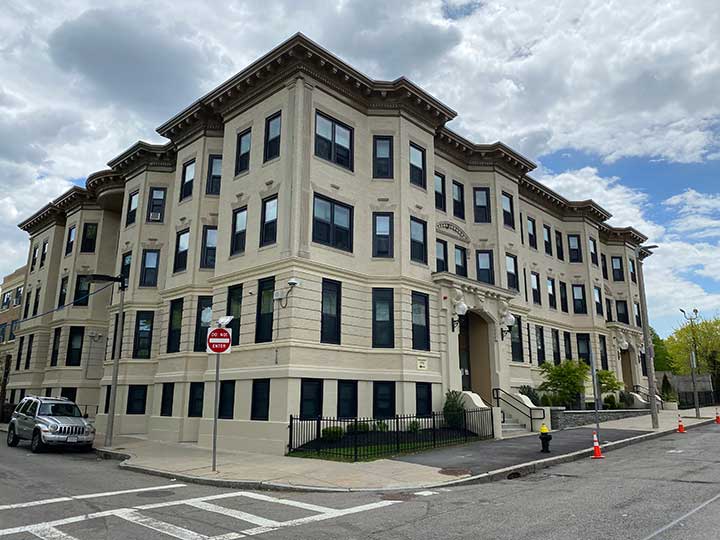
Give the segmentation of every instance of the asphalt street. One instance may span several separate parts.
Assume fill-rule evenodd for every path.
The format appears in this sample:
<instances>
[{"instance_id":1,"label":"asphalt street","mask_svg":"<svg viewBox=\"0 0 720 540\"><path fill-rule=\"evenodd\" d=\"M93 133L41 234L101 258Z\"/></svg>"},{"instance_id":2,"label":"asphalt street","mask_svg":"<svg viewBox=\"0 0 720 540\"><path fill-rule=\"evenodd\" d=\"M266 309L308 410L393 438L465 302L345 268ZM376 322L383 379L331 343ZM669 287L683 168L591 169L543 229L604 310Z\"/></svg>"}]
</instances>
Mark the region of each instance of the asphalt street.
<instances>
[{"instance_id":1,"label":"asphalt street","mask_svg":"<svg viewBox=\"0 0 720 540\"><path fill-rule=\"evenodd\" d=\"M17 448L0 447L0 540L34 539L63 540L138 539L229 540L251 536L273 539L479 539L544 539L561 540L592 539L683 540L720 538L720 426L711 425L610 452L603 461L588 459L555 467L526 477L487 484L389 494L371 493L307 493L257 492L192 485L120 470L116 462L97 460L93 454L59 453L31 454L25 444Z\"/></svg>"}]
</instances>

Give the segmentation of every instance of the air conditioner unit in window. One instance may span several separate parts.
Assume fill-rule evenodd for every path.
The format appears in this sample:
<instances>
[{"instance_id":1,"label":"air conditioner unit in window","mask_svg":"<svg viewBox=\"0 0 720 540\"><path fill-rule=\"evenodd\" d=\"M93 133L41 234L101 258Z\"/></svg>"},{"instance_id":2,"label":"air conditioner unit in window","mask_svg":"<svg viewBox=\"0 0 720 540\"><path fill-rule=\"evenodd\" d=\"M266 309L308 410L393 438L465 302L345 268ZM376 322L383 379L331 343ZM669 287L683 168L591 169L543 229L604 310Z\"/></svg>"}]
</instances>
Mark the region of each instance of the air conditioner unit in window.
<instances>
[{"instance_id":1,"label":"air conditioner unit in window","mask_svg":"<svg viewBox=\"0 0 720 540\"><path fill-rule=\"evenodd\" d=\"M149 218L150 221L157 221L157 222L161 221L161 213L159 212L151 212Z\"/></svg>"}]
</instances>

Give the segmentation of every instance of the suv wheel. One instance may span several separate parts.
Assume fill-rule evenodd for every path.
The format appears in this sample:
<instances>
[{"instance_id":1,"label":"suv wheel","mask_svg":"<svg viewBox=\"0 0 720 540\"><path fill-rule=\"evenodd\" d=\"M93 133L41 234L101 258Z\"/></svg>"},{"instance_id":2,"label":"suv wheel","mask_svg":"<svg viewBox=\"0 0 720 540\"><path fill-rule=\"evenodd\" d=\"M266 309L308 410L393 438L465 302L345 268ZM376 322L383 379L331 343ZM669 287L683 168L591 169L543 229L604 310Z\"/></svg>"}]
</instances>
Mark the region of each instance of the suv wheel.
<instances>
[{"instance_id":1,"label":"suv wheel","mask_svg":"<svg viewBox=\"0 0 720 540\"><path fill-rule=\"evenodd\" d=\"M40 431L35 429L31 440L31 444L30 448L33 453L37 453L42 452L44 448L44 444L42 440Z\"/></svg>"},{"instance_id":2,"label":"suv wheel","mask_svg":"<svg viewBox=\"0 0 720 540\"><path fill-rule=\"evenodd\" d=\"M14 426L10 425L8 429L7 438L7 446L11 447L15 447L19 444L19 439L16 434Z\"/></svg>"}]
</instances>

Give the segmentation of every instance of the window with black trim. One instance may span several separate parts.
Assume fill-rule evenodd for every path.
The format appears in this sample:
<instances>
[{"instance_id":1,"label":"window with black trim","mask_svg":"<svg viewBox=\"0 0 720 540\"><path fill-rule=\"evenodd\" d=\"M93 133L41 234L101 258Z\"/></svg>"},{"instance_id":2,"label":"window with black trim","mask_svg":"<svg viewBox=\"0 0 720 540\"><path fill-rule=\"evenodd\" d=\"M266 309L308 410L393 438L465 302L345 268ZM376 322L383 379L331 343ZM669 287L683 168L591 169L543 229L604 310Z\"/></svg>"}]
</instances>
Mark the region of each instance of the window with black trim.
<instances>
[{"instance_id":1,"label":"window with black trim","mask_svg":"<svg viewBox=\"0 0 720 540\"><path fill-rule=\"evenodd\" d=\"M511 361L520 363L524 362L524 355L522 337L522 321L521 316L515 315L515 323L511 328Z\"/></svg>"},{"instance_id":2,"label":"window with black trim","mask_svg":"<svg viewBox=\"0 0 720 540\"><path fill-rule=\"evenodd\" d=\"M232 332L232 345L238 345L240 341L240 329L242 306L243 286L242 284L239 284L228 287L228 294L226 306L226 315L233 316L233 319L228 326Z\"/></svg>"},{"instance_id":3,"label":"window with black trim","mask_svg":"<svg viewBox=\"0 0 720 540\"><path fill-rule=\"evenodd\" d=\"M24 310L23 315L23 319L27 319L30 315L31 298L32 290L29 289L26 294Z\"/></svg>"},{"instance_id":4,"label":"window with black trim","mask_svg":"<svg viewBox=\"0 0 720 540\"><path fill-rule=\"evenodd\" d=\"M143 250L141 265L140 283L139 284L140 287L157 287L158 276L159 258L160 250Z\"/></svg>"},{"instance_id":5,"label":"window with black trim","mask_svg":"<svg viewBox=\"0 0 720 540\"><path fill-rule=\"evenodd\" d=\"M436 272L443 272L448 271L448 253L447 242L440 239L436 239Z\"/></svg>"},{"instance_id":6,"label":"window with black trim","mask_svg":"<svg viewBox=\"0 0 720 540\"><path fill-rule=\"evenodd\" d=\"M490 250L476 250L476 270L477 280L481 282L493 285L495 284L494 275L493 252Z\"/></svg>"},{"instance_id":7,"label":"window with black trim","mask_svg":"<svg viewBox=\"0 0 720 540\"><path fill-rule=\"evenodd\" d=\"M602 316L604 315L603 310L602 292L600 287L595 286L593 289L594 298L596 313L597 315Z\"/></svg>"},{"instance_id":8,"label":"window with black trim","mask_svg":"<svg viewBox=\"0 0 720 540\"><path fill-rule=\"evenodd\" d=\"M352 252L353 246L353 208L334 200L315 194L313 208L313 241L321 244L326 245L345 251Z\"/></svg>"},{"instance_id":9,"label":"window with black trim","mask_svg":"<svg viewBox=\"0 0 720 540\"><path fill-rule=\"evenodd\" d=\"M210 155L208 161L208 168L206 188L206 194L215 195L219 195L221 188L222 162L222 155Z\"/></svg>"},{"instance_id":10,"label":"window with black trim","mask_svg":"<svg viewBox=\"0 0 720 540\"><path fill-rule=\"evenodd\" d=\"M161 403L160 410L160 416L165 416L167 417L172 416L173 409L174 393L174 383L170 382L162 383Z\"/></svg>"},{"instance_id":11,"label":"window with black trim","mask_svg":"<svg viewBox=\"0 0 720 540\"><path fill-rule=\"evenodd\" d=\"M76 236L76 226L74 225L68 229L67 242L66 240L65 255L70 254L72 252Z\"/></svg>"},{"instance_id":12,"label":"window with black trim","mask_svg":"<svg viewBox=\"0 0 720 540\"><path fill-rule=\"evenodd\" d=\"M635 302L634 307L635 325L639 327L642 327L642 317L639 303Z\"/></svg>"},{"instance_id":13,"label":"window with black trim","mask_svg":"<svg viewBox=\"0 0 720 540\"><path fill-rule=\"evenodd\" d=\"M247 207L245 206L234 210L232 218L232 233L230 251L231 255L242 253L245 251L247 222Z\"/></svg>"},{"instance_id":14,"label":"window with black trim","mask_svg":"<svg viewBox=\"0 0 720 540\"><path fill-rule=\"evenodd\" d=\"M548 301L549 307L553 309L557 309L557 299L556 292L555 279L548 277L546 282L547 284Z\"/></svg>"},{"instance_id":15,"label":"window with black trim","mask_svg":"<svg viewBox=\"0 0 720 540\"><path fill-rule=\"evenodd\" d=\"M98 223L85 223L83 226L83 232L81 242L81 253L92 253L95 251L97 238L98 227Z\"/></svg>"},{"instance_id":16,"label":"window with black trim","mask_svg":"<svg viewBox=\"0 0 720 540\"><path fill-rule=\"evenodd\" d=\"M338 380L337 385L337 418L357 418L358 403L357 381L353 380Z\"/></svg>"},{"instance_id":17,"label":"window with black trim","mask_svg":"<svg viewBox=\"0 0 720 540\"><path fill-rule=\"evenodd\" d=\"M630 277L633 283L637 283L637 278L635 261L632 257L628 259L629 265L629 271ZM42 264L41 262L41 266L42 268Z\"/></svg>"},{"instance_id":18,"label":"window with black trim","mask_svg":"<svg viewBox=\"0 0 720 540\"><path fill-rule=\"evenodd\" d=\"M345 124L316 110L315 143L315 155L352 171L353 169L353 146L354 130Z\"/></svg>"},{"instance_id":19,"label":"window with black trim","mask_svg":"<svg viewBox=\"0 0 720 540\"><path fill-rule=\"evenodd\" d=\"M59 290L58 302L57 306L59 310L61 308L66 304L68 284L68 276L66 276L61 279Z\"/></svg>"},{"instance_id":20,"label":"window with black trim","mask_svg":"<svg viewBox=\"0 0 720 540\"><path fill-rule=\"evenodd\" d=\"M39 309L40 301L41 288L39 286L35 291L35 295L33 305L32 316L35 317L38 313Z\"/></svg>"},{"instance_id":21,"label":"window with black trim","mask_svg":"<svg viewBox=\"0 0 720 540\"><path fill-rule=\"evenodd\" d=\"M187 162L183 165L180 189L180 201L192 196L196 164L194 159Z\"/></svg>"},{"instance_id":22,"label":"window with black trim","mask_svg":"<svg viewBox=\"0 0 720 540\"><path fill-rule=\"evenodd\" d=\"M164 214L167 189L163 187L151 187L147 211L147 222L162 223L164 220Z\"/></svg>"},{"instance_id":23,"label":"window with black trim","mask_svg":"<svg viewBox=\"0 0 720 540\"><path fill-rule=\"evenodd\" d=\"M135 191L129 194L128 205L126 213L126 227L136 222L137 214L137 210L139 203L139 191Z\"/></svg>"},{"instance_id":24,"label":"window with black trim","mask_svg":"<svg viewBox=\"0 0 720 540\"><path fill-rule=\"evenodd\" d=\"M24 336L19 337L19 344L16 356L16 361L15 370L18 371L20 370L22 358L24 343Z\"/></svg>"},{"instance_id":25,"label":"window with black trim","mask_svg":"<svg viewBox=\"0 0 720 540\"><path fill-rule=\"evenodd\" d=\"M78 326L71 326L69 330L67 349L65 366L80 366L84 339L84 334L85 328Z\"/></svg>"},{"instance_id":26,"label":"window with black trim","mask_svg":"<svg viewBox=\"0 0 720 540\"><path fill-rule=\"evenodd\" d=\"M565 359L571 360L573 358L572 353L572 341L570 332L563 332L564 341L565 355Z\"/></svg>"},{"instance_id":27,"label":"window with black trim","mask_svg":"<svg viewBox=\"0 0 720 540\"><path fill-rule=\"evenodd\" d=\"M104 386L105 390L104 409L104 414L108 414L109 410L110 398L111 391L110 386Z\"/></svg>"},{"instance_id":28,"label":"window with black trim","mask_svg":"<svg viewBox=\"0 0 720 540\"><path fill-rule=\"evenodd\" d=\"M426 170L425 149L413 143L410 143L409 148L410 176L410 183L424 189L426 186Z\"/></svg>"},{"instance_id":29,"label":"window with black trim","mask_svg":"<svg viewBox=\"0 0 720 540\"><path fill-rule=\"evenodd\" d=\"M545 351L544 328L538 325L535 325L537 355L538 365L542 365L546 360Z\"/></svg>"},{"instance_id":30,"label":"window with black trim","mask_svg":"<svg viewBox=\"0 0 720 540\"><path fill-rule=\"evenodd\" d=\"M247 129L237 135L236 146L236 151L235 176L250 169L251 135L251 129Z\"/></svg>"},{"instance_id":31,"label":"window with black trim","mask_svg":"<svg viewBox=\"0 0 720 540\"><path fill-rule=\"evenodd\" d=\"M390 288L372 288L372 344L373 348L394 348L394 291Z\"/></svg>"},{"instance_id":32,"label":"window with black trim","mask_svg":"<svg viewBox=\"0 0 720 540\"><path fill-rule=\"evenodd\" d=\"M281 112L278 112L267 118L265 122L264 149L264 163L280 156L281 126Z\"/></svg>"},{"instance_id":33,"label":"window with black trim","mask_svg":"<svg viewBox=\"0 0 720 540\"><path fill-rule=\"evenodd\" d=\"M432 410L432 387L431 383L417 382L415 386L416 388L416 416L423 417L431 416Z\"/></svg>"},{"instance_id":34,"label":"window with black trim","mask_svg":"<svg viewBox=\"0 0 720 540\"><path fill-rule=\"evenodd\" d=\"M46 261L48 250L48 242L49 241L45 240L42 245L41 256L39 266L42 269L44 266Z\"/></svg>"},{"instance_id":35,"label":"window with black trim","mask_svg":"<svg viewBox=\"0 0 720 540\"><path fill-rule=\"evenodd\" d=\"M539 283L540 281L540 277L539 273L535 272L531 272L531 287L532 293L533 303L537 305L541 305L541 295Z\"/></svg>"},{"instance_id":36,"label":"window with black trim","mask_svg":"<svg viewBox=\"0 0 720 540\"><path fill-rule=\"evenodd\" d=\"M259 280L258 285L255 340L256 343L268 342L272 341L274 300L273 300L275 280L274 276Z\"/></svg>"},{"instance_id":37,"label":"window with black trim","mask_svg":"<svg viewBox=\"0 0 720 540\"><path fill-rule=\"evenodd\" d=\"M232 380L224 380L220 382L220 386L218 412L218 419L232 419L234 416L234 405L236 381Z\"/></svg>"},{"instance_id":38,"label":"window with black trim","mask_svg":"<svg viewBox=\"0 0 720 540\"><path fill-rule=\"evenodd\" d=\"M556 230L555 233L555 239L557 258L560 260L564 260L564 248L562 234L561 232Z\"/></svg>"},{"instance_id":39,"label":"window with black trim","mask_svg":"<svg viewBox=\"0 0 720 540\"><path fill-rule=\"evenodd\" d=\"M574 263L582 263L582 250L579 235L568 235L569 258L569 262Z\"/></svg>"},{"instance_id":40,"label":"window with black trim","mask_svg":"<svg viewBox=\"0 0 720 540\"><path fill-rule=\"evenodd\" d=\"M465 219L465 210L464 187L462 184L454 180L452 183L453 213L453 215L460 219Z\"/></svg>"},{"instance_id":41,"label":"window with black trim","mask_svg":"<svg viewBox=\"0 0 720 540\"><path fill-rule=\"evenodd\" d=\"M130 274L131 270L132 256L132 252L127 252L122 255L121 259L121 263L120 274L124 279L124 285L127 287L129 283Z\"/></svg>"},{"instance_id":42,"label":"window with black trim","mask_svg":"<svg viewBox=\"0 0 720 540\"><path fill-rule=\"evenodd\" d=\"M34 246L32 252L30 271L30 272L34 271L37 262L39 250L39 246Z\"/></svg>"},{"instance_id":43,"label":"window with black trim","mask_svg":"<svg viewBox=\"0 0 720 540\"><path fill-rule=\"evenodd\" d=\"M138 311L136 314L136 320L133 345L133 358L140 359L149 359L151 356L154 315L154 311Z\"/></svg>"},{"instance_id":44,"label":"window with black trim","mask_svg":"<svg viewBox=\"0 0 720 540\"><path fill-rule=\"evenodd\" d=\"M261 247L275 243L277 238L278 200L277 194L267 198L262 201L260 236L259 246Z\"/></svg>"},{"instance_id":45,"label":"window with black trim","mask_svg":"<svg viewBox=\"0 0 720 540\"><path fill-rule=\"evenodd\" d=\"M593 238L589 236L589 249L590 253L591 263L596 266L598 265L598 254L597 241Z\"/></svg>"},{"instance_id":46,"label":"window with black trim","mask_svg":"<svg viewBox=\"0 0 720 540\"><path fill-rule=\"evenodd\" d=\"M546 225L543 225L543 234L544 250L546 254L552 256L553 252L552 247L552 234L550 226Z\"/></svg>"},{"instance_id":47,"label":"window with black trim","mask_svg":"<svg viewBox=\"0 0 720 540\"><path fill-rule=\"evenodd\" d=\"M612 308L612 301L611 299L606 297L605 301L606 315L606 320L607 322L611 322L613 321Z\"/></svg>"},{"instance_id":48,"label":"window with black trim","mask_svg":"<svg viewBox=\"0 0 720 540\"><path fill-rule=\"evenodd\" d=\"M321 317L321 332L320 341L323 343L340 344L341 340L341 301L342 295L340 282L328 279L322 279L322 286Z\"/></svg>"},{"instance_id":49,"label":"window with black trim","mask_svg":"<svg viewBox=\"0 0 720 540\"><path fill-rule=\"evenodd\" d=\"M559 365L561 362L560 339L560 332L556 329L551 329L552 340L552 344L553 360L555 365Z\"/></svg>"},{"instance_id":50,"label":"window with black trim","mask_svg":"<svg viewBox=\"0 0 720 540\"><path fill-rule=\"evenodd\" d=\"M203 321L202 312L208 308L212 309L212 296L199 296L196 312L194 342L193 352L206 352L207 331L210 326L211 322L210 320Z\"/></svg>"},{"instance_id":51,"label":"window with black trim","mask_svg":"<svg viewBox=\"0 0 720 540\"><path fill-rule=\"evenodd\" d=\"M301 379L300 406L300 419L311 419L321 417L323 408L323 381L320 379Z\"/></svg>"},{"instance_id":52,"label":"window with black trim","mask_svg":"<svg viewBox=\"0 0 720 540\"><path fill-rule=\"evenodd\" d=\"M565 282L561 281L559 283L559 288L561 304L561 310L566 313L570 312L569 311L568 298L567 286Z\"/></svg>"},{"instance_id":53,"label":"window with black trim","mask_svg":"<svg viewBox=\"0 0 720 540\"><path fill-rule=\"evenodd\" d=\"M491 223L490 191L489 188L483 187L475 187L473 190L474 223Z\"/></svg>"},{"instance_id":54,"label":"window with black trim","mask_svg":"<svg viewBox=\"0 0 720 540\"><path fill-rule=\"evenodd\" d=\"M430 350L429 303L429 295L419 292L413 291L411 296L412 304L412 348L415 350Z\"/></svg>"},{"instance_id":55,"label":"window with black trim","mask_svg":"<svg viewBox=\"0 0 720 540\"><path fill-rule=\"evenodd\" d=\"M88 306L89 301L90 287L90 280L89 276L85 275L77 275L73 299L73 306Z\"/></svg>"},{"instance_id":56,"label":"window with black trim","mask_svg":"<svg viewBox=\"0 0 720 540\"><path fill-rule=\"evenodd\" d=\"M376 136L373 137L373 178L380 179L384 179L393 178L393 136Z\"/></svg>"},{"instance_id":57,"label":"window with black trim","mask_svg":"<svg viewBox=\"0 0 720 540\"><path fill-rule=\"evenodd\" d=\"M417 262L425 264L427 263L427 227L426 222L414 217L410 217L410 248L411 260Z\"/></svg>"},{"instance_id":58,"label":"window with black trim","mask_svg":"<svg viewBox=\"0 0 720 540\"><path fill-rule=\"evenodd\" d=\"M254 421L267 421L269 418L270 381L270 379L254 379L252 383L251 410L251 415L250 419Z\"/></svg>"},{"instance_id":59,"label":"window with black trim","mask_svg":"<svg viewBox=\"0 0 720 540\"><path fill-rule=\"evenodd\" d=\"M394 254L393 239L393 213L389 212L375 212L373 215L373 257L384 258L392 258Z\"/></svg>"},{"instance_id":60,"label":"window with black trim","mask_svg":"<svg viewBox=\"0 0 720 540\"><path fill-rule=\"evenodd\" d=\"M173 272L179 272L187 269L187 264L189 244L189 239L190 233L189 228L185 230L176 233L176 237L174 259Z\"/></svg>"},{"instance_id":61,"label":"window with black trim","mask_svg":"<svg viewBox=\"0 0 720 540\"><path fill-rule=\"evenodd\" d=\"M530 247L537 250L537 239L536 222L535 218L527 217L527 226L528 242Z\"/></svg>"},{"instance_id":62,"label":"window with black trim","mask_svg":"<svg viewBox=\"0 0 720 540\"><path fill-rule=\"evenodd\" d=\"M189 387L188 410L188 417L202 417L203 413L204 391L204 382L191 382Z\"/></svg>"},{"instance_id":63,"label":"window with black trim","mask_svg":"<svg viewBox=\"0 0 720 540\"><path fill-rule=\"evenodd\" d=\"M601 266L603 278L606 280L608 279L608 272L606 255L605 254L601 254Z\"/></svg>"},{"instance_id":64,"label":"window with black trim","mask_svg":"<svg viewBox=\"0 0 720 540\"><path fill-rule=\"evenodd\" d=\"M606 337L603 335L598 335L599 339L599 351L601 363L601 370L609 370L609 364L608 359Z\"/></svg>"},{"instance_id":65,"label":"window with black trim","mask_svg":"<svg viewBox=\"0 0 720 540\"><path fill-rule=\"evenodd\" d=\"M28 337L27 353L25 359L25 364L24 366L25 370L30 369L31 360L32 356L34 341L34 334L30 334Z\"/></svg>"},{"instance_id":66,"label":"window with black trim","mask_svg":"<svg viewBox=\"0 0 720 540\"><path fill-rule=\"evenodd\" d=\"M466 248L456 245L454 248L455 270L456 275L467 277L467 253Z\"/></svg>"},{"instance_id":67,"label":"window with black trim","mask_svg":"<svg viewBox=\"0 0 720 540\"><path fill-rule=\"evenodd\" d=\"M503 220L504 225L514 229L515 227L514 213L513 196L505 192L502 192L502 198Z\"/></svg>"},{"instance_id":68,"label":"window with black trim","mask_svg":"<svg viewBox=\"0 0 720 540\"><path fill-rule=\"evenodd\" d=\"M578 358L582 361L589 365L590 365L590 339L589 334L585 333L577 333L576 338L578 353Z\"/></svg>"},{"instance_id":69,"label":"window with black trim","mask_svg":"<svg viewBox=\"0 0 720 540\"><path fill-rule=\"evenodd\" d=\"M147 385L128 385L128 393L126 410L126 414L131 415L138 415L145 414L146 410L147 394Z\"/></svg>"},{"instance_id":70,"label":"window with black trim","mask_svg":"<svg viewBox=\"0 0 720 540\"><path fill-rule=\"evenodd\" d=\"M611 265L612 271L613 281L624 281L624 275L623 262L622 257L617 256L613 256L611 259Z\"/></svg>"},{"instance_id":71,"label":"window with black trim","mask_svg":"<svg viewBox=\"0 0 720 540\"><path fill-rule=\"evenodd\" d=\"M217 226L204 226L203 228L202 247L200 265L201 268L214 268L216 261L217 239Z\"/></svg>"},{"instance_id":72,"label":"window with black trim","mask_svg":"<svg viewBox=\"0 0 720 540\"><path fill-rule=\"evenodd\" d=\"M395 394L395 381L377 381L373 383L373 418L378 419L385 419L392 418L396 415Z\"/></svg>"},{"instance_id":73,"label":"window with black trim","mask_svg":"<svg viewBox=\"0 0 720 540\"><path fill-rule=\"evenodd\" d=\"M61 340L62 329L63 328L59 327L54 329L53 334L53 338L51 351L50 364L51 367L56 367L58 363L59 356L59 352Z\"/></svg>"},{"instance_id":74,"label":"window with black trim","mask_svg":"<svg viewBox=\"0 0 720 540\"><path fill-rule=\"evenodd\" d=\"M169 308L168 338L167 345L167 353L172 353L179 352L181 344L182 325L184 301L183 297L171 301Z\"/></svg>"},{"instance_id":75,"label":"window with black trim","mask_svg":"<svg viewBox=\"0 0 720 540\"><path fill-rule=\"evenodd\" d=\"M442 211L446 211L446 191L445 176L441 174L436 171L434 174L434 184L435 204L435 208Z\"/></svg>"},{"instance_id":76,"label":"window with black trim","mask_svg":"<svg viewBox=\"0 0 720 540\"><path fill-rule=\"evenodd\" d=\"M578 284L572 284L573 308L574 314L587 314L587 305L584 285Z\"/></svg>"},{"instance_id":77,"label":"window with black trim","mask_svg":"<svg viewBox=\"0 0 720 540\"><path fill-rule=\"evenodd\" d=\"M507 287L514 290L519 291L518 269L517 256L506 253L505 260L506 258L506 273Z\"/></svg>"}]
</instances>

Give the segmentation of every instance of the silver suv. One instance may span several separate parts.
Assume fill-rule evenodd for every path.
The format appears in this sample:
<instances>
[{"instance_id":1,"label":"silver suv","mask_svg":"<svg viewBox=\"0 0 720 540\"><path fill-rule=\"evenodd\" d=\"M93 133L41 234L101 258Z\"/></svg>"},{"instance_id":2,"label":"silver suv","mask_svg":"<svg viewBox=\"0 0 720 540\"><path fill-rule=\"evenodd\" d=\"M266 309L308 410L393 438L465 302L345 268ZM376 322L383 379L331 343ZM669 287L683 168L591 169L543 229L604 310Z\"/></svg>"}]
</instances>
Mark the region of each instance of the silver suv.
<instances>
[{"instance_id":1,"label":"silver suv","mask_svg":"<svg viewBox=\"0 0 720 540\"><path fill-rule=\"evenodd\" d=\"M76 446L87 451L91 450L95 435L95 429L87 419L87 415L83 416L75 403L65 398L27 396L18 405L13 413L8 426L7 446L16 447L21 439L31 440L30 448L33 453L37 453L43 450L46 445L67 445Z\"/></svg>"}]
</instances>

